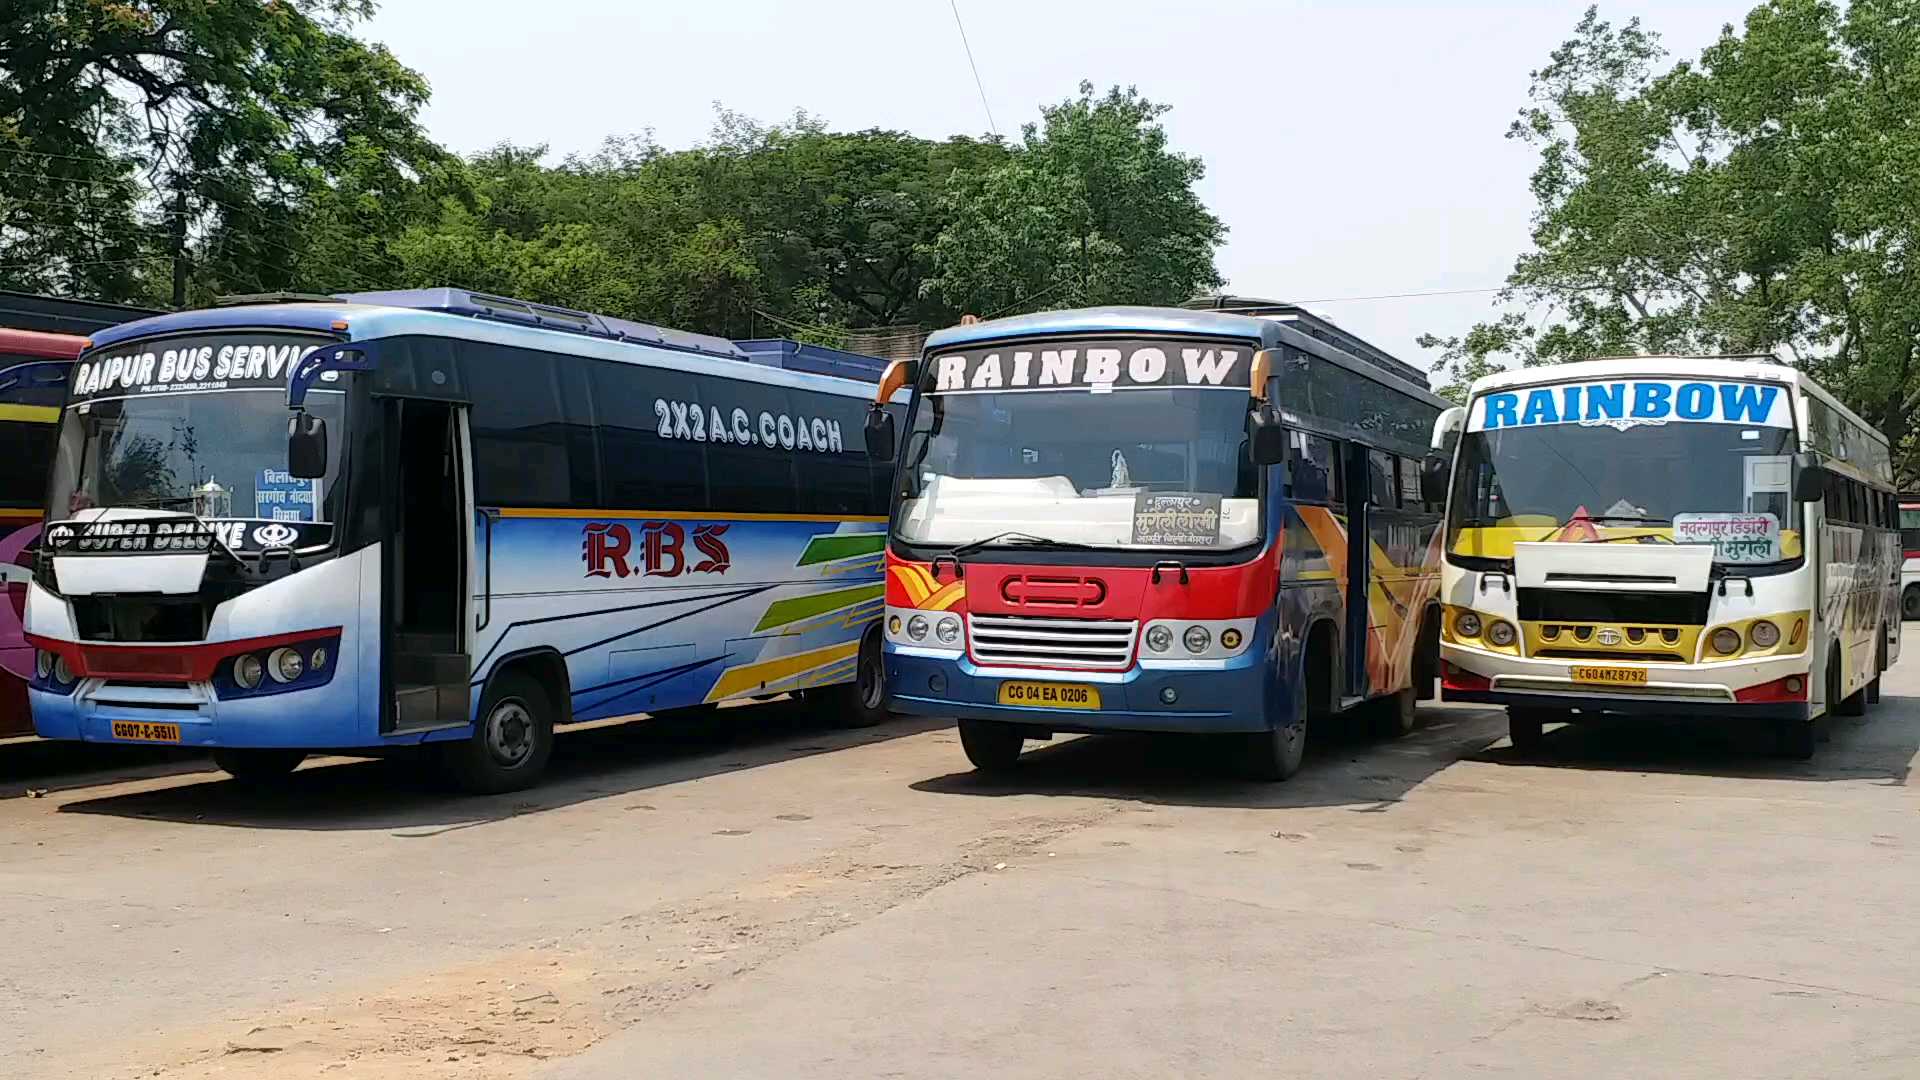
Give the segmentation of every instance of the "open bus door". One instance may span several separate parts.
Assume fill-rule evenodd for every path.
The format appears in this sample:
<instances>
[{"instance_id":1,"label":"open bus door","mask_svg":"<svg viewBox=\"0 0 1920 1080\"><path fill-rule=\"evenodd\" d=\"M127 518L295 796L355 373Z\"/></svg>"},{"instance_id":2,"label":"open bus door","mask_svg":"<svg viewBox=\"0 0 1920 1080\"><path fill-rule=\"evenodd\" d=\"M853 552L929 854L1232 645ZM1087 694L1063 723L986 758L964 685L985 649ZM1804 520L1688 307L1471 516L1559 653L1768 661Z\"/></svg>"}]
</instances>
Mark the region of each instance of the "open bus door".
<instances>
[{"instance_id":1,"label":"open bus door","mask_svg":"<svg viewBox=\"0 0 1920 1080\"><path fill-rule=\"evenodd\" d=\"M1368 453L1366 446L1349 442L1342 444L1343 490L1347 514L1347 542L1345 603L1340 691L1343 707L1365 697L1369 690L1367 657L1372 579L1371 550L1372 516Z\"/></svg>"},{"instance_id":2,"label":"open bus door","mask_svg":"<svg viewBox=\"0 0 1920 1080\"><path fill-rule=\"evenodd\" d=\"M391 398L379 401L387 433L387 505L392 517L382 556L387 702L381 725L386 734L465 726L471 717L472 576L470 572L474 520L466 405L443 401Z\"/></svg>"}]
</instances>

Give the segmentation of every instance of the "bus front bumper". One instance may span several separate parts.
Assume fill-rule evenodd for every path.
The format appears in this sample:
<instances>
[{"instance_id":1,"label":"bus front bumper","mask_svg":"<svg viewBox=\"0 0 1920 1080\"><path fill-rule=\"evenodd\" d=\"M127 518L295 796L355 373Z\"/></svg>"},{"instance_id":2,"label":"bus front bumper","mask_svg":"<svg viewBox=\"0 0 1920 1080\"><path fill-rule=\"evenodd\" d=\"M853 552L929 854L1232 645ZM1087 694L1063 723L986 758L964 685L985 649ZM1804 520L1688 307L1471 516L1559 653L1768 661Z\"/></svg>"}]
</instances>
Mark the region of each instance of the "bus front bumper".
<instances>
[{"instance_id":1,"label":"bus front bumper","mask_svg":"<svg viewBox=\"0 0 1920 1080\"><path fill-rule=\"evenodd\" d=\"M1770 719L1807 719L1812 715L1806 688L1810 686L1807 653L1746 662L1730 662L1698 665L1593 661L1592 666L1646 668L1646 685L1627 688L1573 681L1571 672L1577 661L1513 657L1442 643L1442 697L1445 701L1625 714ZM1783 684L1791 678L1801 679L1800 700L1791 699Z\"/></svg>"},{"instance_id":2,"label":"bus front bumper","mask_svg":"<svg viewBox=\"0 0 1920 1080\"><path fill-rule=\"evenodd\" d=\"M1119 672L983 667L964 656L915 654L889 646L885 661L888 708L904 714L1002 721L1058 733L1143 732L1200 733L1244 733L1268 730L1265 660L1252 653L1206 667L1135 667ZM1099 693L1098 709L1001 704L1001 687L1008 682L1053 684L1092 688ZM1284 709L1276 708L1273 715L1287 715Z\"/></svg>"}]
</instances>

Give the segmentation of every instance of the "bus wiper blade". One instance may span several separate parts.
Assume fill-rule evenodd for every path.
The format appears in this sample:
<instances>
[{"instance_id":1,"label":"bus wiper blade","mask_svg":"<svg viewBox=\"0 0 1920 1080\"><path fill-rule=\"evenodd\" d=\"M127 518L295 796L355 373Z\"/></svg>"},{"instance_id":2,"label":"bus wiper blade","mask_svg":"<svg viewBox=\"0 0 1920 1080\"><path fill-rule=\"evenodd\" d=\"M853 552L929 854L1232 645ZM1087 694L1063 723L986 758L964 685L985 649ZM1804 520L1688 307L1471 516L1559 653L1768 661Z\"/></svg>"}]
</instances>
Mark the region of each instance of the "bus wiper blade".
<instances>
[{"instance_id":1,"label":"bus wiper blade","mask_svg":"<svg viewBox=\"0 0 1920 1080\"><path fill-rule=\"evenodd\" d=\"M1061 541L1020 532L1011 531L997 534L956 546L949 553L956 558L976 552L990 546L1041 548L1053 550L1092 550L1090 545L1075 542Z\"/></svg>"},{"instance_id":2,"label":"bus wiper blade","mask_svg":"<svg viewBox=\"0 0 1920 1080\"><path fill-rule=\"evenodd\" d=\"M1632 515L1589 515L1588 520L1596 522L1628 522L1644 524L1671 524L1671 520L1667 518Z\"/></svg>"}]
</instances>

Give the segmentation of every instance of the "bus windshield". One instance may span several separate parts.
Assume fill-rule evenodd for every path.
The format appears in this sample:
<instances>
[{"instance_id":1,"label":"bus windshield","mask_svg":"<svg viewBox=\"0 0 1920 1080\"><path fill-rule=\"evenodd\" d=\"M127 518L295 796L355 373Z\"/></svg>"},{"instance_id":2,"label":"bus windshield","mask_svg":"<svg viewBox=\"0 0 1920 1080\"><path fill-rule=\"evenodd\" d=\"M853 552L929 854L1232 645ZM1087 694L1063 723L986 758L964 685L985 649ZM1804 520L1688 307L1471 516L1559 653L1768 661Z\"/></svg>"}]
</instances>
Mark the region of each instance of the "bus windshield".
<instances>
[{"instance_id":1,"label":"bus windshield","mask_svg":"<svg viewBox=\"0 0 1920 1080\"><path fill-rule=\"evenodd\" d=\"M1603 424L1558 423L1468 432L1461 442L1449 523L1450 551L1462 555L1511 558L1515 542L1581 541L1699 542L1692 538L1732 528L1752 533L1755 543L1715 552L1720 561L1772 562L1799 556L1799 507L1790 498L1791 463L1796 444L1793 428L1743 423L1677 422L1617 428Z\"/></svg>"},{"instance_id":2,"label":"bus windshield","mask_svg":"<svg viewBox=\"0 0 1920 1080\"><path fill-rule=\"evenodd\" d=\"M1245 450L1246 390L1176 387L1098 393L1077 389L923 396L903 445L896 534L909 543L955 545L1015 531L1059 541L1119 548L1234 548L1258 542L1261 533L1256 471Z\"/></svg>"}]
</instances>

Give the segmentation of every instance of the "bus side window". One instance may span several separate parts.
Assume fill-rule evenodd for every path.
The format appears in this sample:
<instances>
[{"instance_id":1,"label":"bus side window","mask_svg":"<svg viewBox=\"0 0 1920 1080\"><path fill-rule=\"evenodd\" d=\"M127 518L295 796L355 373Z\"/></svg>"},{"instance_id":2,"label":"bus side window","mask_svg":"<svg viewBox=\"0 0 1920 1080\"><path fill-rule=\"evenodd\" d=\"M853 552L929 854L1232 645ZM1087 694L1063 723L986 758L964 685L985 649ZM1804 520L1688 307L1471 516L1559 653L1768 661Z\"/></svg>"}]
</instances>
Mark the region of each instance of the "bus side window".
<instances>
[{"instance_id":1,"label":"bus side window","mask_svg":"<svg viewBox=\"0 0 1920 1080\"><path fill-rule=\"evenodd\" d=\"M1368 450L1368 474L1371 504L1384 509L1394 508L1397 504L1393 478L1393 462L1390 454L1377 450Z\"/></svg>"},{"instance_id":2,"label":"bus side window","mask_svg":"<svg viewBox=\"0 0 1920 1080\"><path fill-rule=\"evenodd\" d=\"M1420 461L1412 458L1396 457L1401 506L1406 509L1413 510L1425 509L1420 490Z\"/></svg>"},{"instance_id":3,"label":"bus side window","mask_svg":"<svg viewBox=\"0 0 1920 1080\"><path fill-rule=\"evenodd\" d=\"M1289 473L1292 499L1303 502L1320 503L1338 502L1338 470L1332 440L1295 429L1290 435Z\"/></svg>"}]
</instances>

